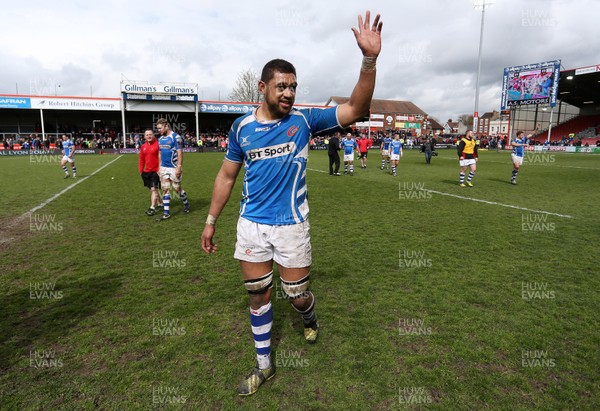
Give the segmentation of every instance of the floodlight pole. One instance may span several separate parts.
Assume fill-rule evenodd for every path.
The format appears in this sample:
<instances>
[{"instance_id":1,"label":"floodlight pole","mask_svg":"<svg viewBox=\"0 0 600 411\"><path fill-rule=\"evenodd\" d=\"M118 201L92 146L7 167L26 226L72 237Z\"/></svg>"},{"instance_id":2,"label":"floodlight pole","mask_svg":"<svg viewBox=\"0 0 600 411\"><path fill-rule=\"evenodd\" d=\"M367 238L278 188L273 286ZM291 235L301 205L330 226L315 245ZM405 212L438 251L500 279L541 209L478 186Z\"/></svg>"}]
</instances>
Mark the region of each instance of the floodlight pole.
<instances>
[{"instance_id":1,"label":"floodlight pole","mask_svg":"<svg viewBox=\"0 0 600 411\"><path fill-rule=\"evenodd\" d=\"M122 123L123 143L123 147L125 150L126 146L126 140L127 142L126 135L126 122L125 118L126 102L125 95L122 91L121 96L121 117Z\"/></svg>"},{"instance_id":2,"label":"floodlight pole","mask_svg":"<svg viewBox=\"0 0 600 411\"><path fill-rule=\"evenodd\" d=\"M554 107L552 107L551 110L549 122L549 125L547 139L548 144L550 144L551 134L552 127L553 115Z\"/></svg>"},{"instance_id":3,"label":"floodlight pole","mask_svg":"<svg viewBox=\"0 0 600 411\"><path fill-rule=\"evenodd\" d=\"M479 47L478 56L478 66L476 82L476 91L474 112L473 119L473 131L477 136L478 124L478 119L479 115L478 111L479 101L480 74L481 70L482 50L484 27L484 22L485 10L486 6L493 6L493 0L475 0L474 3L474 7L477 8L481 7L482 9L480 31Z\"/></svg>"}]
</instances>

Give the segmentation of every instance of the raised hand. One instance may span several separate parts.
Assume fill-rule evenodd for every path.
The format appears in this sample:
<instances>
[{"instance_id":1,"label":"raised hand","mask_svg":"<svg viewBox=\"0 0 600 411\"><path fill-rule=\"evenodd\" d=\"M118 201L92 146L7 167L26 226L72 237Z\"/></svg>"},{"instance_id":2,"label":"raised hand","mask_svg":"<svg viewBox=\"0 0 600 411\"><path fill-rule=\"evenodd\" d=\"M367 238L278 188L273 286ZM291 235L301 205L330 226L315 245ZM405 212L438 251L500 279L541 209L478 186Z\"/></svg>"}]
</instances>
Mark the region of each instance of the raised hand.
<instances>
[{"instance_id":1,"label":"raised hand","mask_svg":"<svg viewBox=\"0 0 600 411\"><path fill-rule=\"evenodd\" d=\"M377 57L381 50L381 34L383 22L380 22L380 14L376 16L372 26L370 26L370 11L366 11L365 19L363 23L362 15L358 15L358 29L353 27L352 30L355 36L358 45L365 57Z\"/></svg>"}]
</instances>

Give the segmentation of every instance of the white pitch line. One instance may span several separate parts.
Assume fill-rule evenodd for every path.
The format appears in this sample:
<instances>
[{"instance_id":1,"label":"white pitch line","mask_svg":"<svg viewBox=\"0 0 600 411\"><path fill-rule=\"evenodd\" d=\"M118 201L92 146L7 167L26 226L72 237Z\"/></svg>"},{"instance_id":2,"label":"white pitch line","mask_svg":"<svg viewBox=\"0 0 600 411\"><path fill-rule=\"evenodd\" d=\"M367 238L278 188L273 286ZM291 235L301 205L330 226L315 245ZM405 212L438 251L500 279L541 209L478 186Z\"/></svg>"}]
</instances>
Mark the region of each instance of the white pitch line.
<instances>
[{"instance_id":1,"label":"white pitch line","mask_svg":"<svg viewBox=\"0 0 600 411\"><path fill-rule=\"evenodd\" d=\"M307 170L312 171L324 173L329 173L326 171L313 169L307 168Z\"/></svg>"},{"instance_id":2,"label":"white pitch line","mask_svg":"<svg viewBox=\"0 0 600 411\"><path fill-rule=\"evenodd\" d=\"M533 163L528 161L523 163L526 166L544 166L549 167L570 168L579 169L594 170L598 171L600 168L588 167L577 166L573 166L559 165L555 163ZM510 163L491 160L485 160L486 163L493 163L504 164L508 163L510 166Z\"/></svg>"},{"instance_id":3,"label":"white pitch line","mask_svg":"<svg viewBox=\"0 0 600 411\"><path fill-rule=\"evenodd\" d=\"M441 192L433 190L425 189L421 189L424 191L446 196L483 203L521 210L550 215L566 218L574 218L573 216L560 214L541 210L535 210L523 207L522 207L490 201L472 198L457 195L448 193ZM307 170L324 173L329 173L326 171L318 170L314 169L307 168Z\"/></svg>"},{"instance_id":4,"label":"white pitch line","mask_svg":"<svg viewBox=\"0 0 600 411\"><path fill-rule=\"evenodd\" d=\"M505 207L510 208L526 211L556 216L566 218L574 218L573 216L560 214L541 210L536 210L518 206L490 201L479 199L466 197L448 193L441 192L433 190L425 189L421 189L424 191L446 196L467 200Z\"/></svg>"},{"instance_id":5,"label":"white pitch line","mask_svg":"<svg viewBox=\"0 0 600 411\"><path fill-rule=\"evenodd\" d=\"M44 207L51 202L58 198L65 193L77 185L81 183L87 179L93 176L102 170L122 157L124 155L120 155L115 159L104 165L89 175L81 179L79 179L74 183L64 189L58 193L43 202L37 206L26 212L18 218L18 221L27 217L27 216Z\"/></svg>"},{"instance_id":6,"label":"white pitch line","mask_svg":"<svg viewBox=\"0 0 600 411\"><path fill-rule=\"evenodd\" d=\"M555 163L538 163L529 161L525 161L524 164L526 166L544 166L548 167L569 168L579 169L592 170L598 171L600 168L591 167L575 166L560 165ZM485 164L486 163L506 164L510 165L511 161L508 157L506 161L498 161L486 159L481 161ZM456 158L444 157L438 157L437 161L442 160L457 161ZM595 154L591 153L587 155L600 155L600 154ZM539 155L544 155L547 153L541 153ZM533 158L534 154L531 155Z\"/></svg>"}]
</instances>

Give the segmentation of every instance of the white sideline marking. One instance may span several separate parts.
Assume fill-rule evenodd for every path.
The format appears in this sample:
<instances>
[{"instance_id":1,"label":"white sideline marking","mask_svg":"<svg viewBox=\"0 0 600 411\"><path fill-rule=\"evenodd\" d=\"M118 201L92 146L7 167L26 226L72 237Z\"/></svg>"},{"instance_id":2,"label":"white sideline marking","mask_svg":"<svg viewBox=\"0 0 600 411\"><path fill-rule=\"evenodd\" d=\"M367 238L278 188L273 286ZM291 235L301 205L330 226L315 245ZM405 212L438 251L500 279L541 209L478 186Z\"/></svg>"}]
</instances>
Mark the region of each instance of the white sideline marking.
<instances>
[{"instance_id":1,"label":"white sideline marking","mask_svg":"<svg viewBox=\"0 0 600 411\"><path fill-rule=\"evenodd\" d=\"M528 161L523 163L526 166L542 166L551 167L566 168L581 169L590 170L594 170L598 171L600 168L579 166L575 166L561 165L554 163L537 163ZM482 160L484 164L489 163L506 164L510 166L512 163L510 159L507 159L507 161L499 161L484 159L486 160ZM454 158L446 157L442 157L437 160L441 160L458 161ZM539 153L540 156L548 153ZM594 154L590 154L591 155L600 155L600 154ZM530 156L534 156L533 154Z\"/></svg>"},{"instance_id":2,"label":"white sideline marking","mask_svg":"<svg viewBox=\"0 0 600 411\"><path fill-rule=\"evenodd\" d=\"M19 221L27 217L27 216L44 207L51 202L58 198L65 193L77 185L81 183L90 177L93 176L102 170L122 157L124 155L120 155L115 159L104 165L89 175L81 179L77 179L77 181L43 202L37 206L26 212L19 217Z\"/></svg>"},{"instance_id":3,"label":"white sideline marking","mask_svg":"<svg viewBox=\"0 0 600 411\"><path fill-rule=\"evenodd\" d=\"M446 196L467 200L505 207L510 208L544 214L556 216L566 218L574 218L573 216L560 214L541 210L537 210L506 204L490 201L479 199L461 196L453 194L441 192L433 190L425 189L421 189L424 191Z\"/></svg>"},{"instance_id":4,"label":"white sideline marking","mask_svg":"<svg viewBox=\"0 0 600 411\"><path fill-rule=\"evenodd\" d=\"M312 171L324 173L329 173L326 171L313 169L307 168L307 170Z\"/></svg>"},{"instance_id":5,"label":"white sideline marking","mask_svg":"<svg viewBox=\"0 0 600 411\"><path fill-rule=\"evenodd\" d=\"M589 167L577 166L573 166L561 165L554 163L532 163L528 161L529 162L524 162L524 165L529 166L544 166L549 167L570 168L578 169L595 170L600 170L600 168ZM490 160L485 160L486 163L488 163L509 164L510 166L510 162L505 162Z\"/></svg>"},{"instance_id":6,"label":"white sideline marking","mask_svg":"<svg viewBox=\"0 0 600 411\"><path fill-rule=\"evenodd\" d=\"M13 219L10 223L6 224L3 228L7 231L16 225L36 211L44 207L48 204L54 200L58 198L63 194L84 181L88 178L96 174L103 169L109 165L113 163L124 155L120 155L120 156L99 168L91 174L81 179L78 179L77 181L35 207L21 215ZM14 240L14 237L4 237L0 231L0 244L8 244Z\"/></svg>"},{"instance_id":7,"label":"white sideline marking","mask_svg":"<svg viewBox=\"0 0 600 411\"><path fill-rule=\"evenodd\" d=\"M446 196L483 203L521 210L550 215L566 218L574 218L573 216L560 214L541 210L535 210L523 207L506 204L490 201L461 196L453 194L441 192L433 190L425 189L421 189L424 191ZM314 169L307 168L307 170L324 173L329 173L326 171L318 170Z\"/></svg>"}]
</instances>

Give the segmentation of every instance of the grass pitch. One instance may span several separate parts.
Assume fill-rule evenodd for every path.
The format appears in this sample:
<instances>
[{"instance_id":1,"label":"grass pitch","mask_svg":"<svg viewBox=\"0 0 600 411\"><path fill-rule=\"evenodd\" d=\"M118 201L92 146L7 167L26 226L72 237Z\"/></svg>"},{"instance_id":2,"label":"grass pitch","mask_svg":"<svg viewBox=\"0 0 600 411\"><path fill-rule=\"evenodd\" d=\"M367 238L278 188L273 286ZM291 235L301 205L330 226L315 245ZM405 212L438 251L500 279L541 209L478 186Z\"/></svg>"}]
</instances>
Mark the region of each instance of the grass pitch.
<instances>
[{"instance_id":1,"label":"grass pitch","mask_svg":"<svg viewBox=\"0 0 600 411\"><path fill-rule=\"evenodd\" d=\"M347 410L600 409L598 311L600 222L600 156L578 154L527 153L516 187L510 184L510 153L482 152L473 188L459 188L455 150L442 150L429 166L418 151L406 151L395 178L381 171L378 152L369 152L369 167L364 171L356 164L355 176L329 177L326 152L311 152L308 167L313 252L312 283L322 330L317 344L311 347L303 341L301 320L285 300L277 283L274 288L273 356L278 374L250 398L239 398L235 392L238 382L254 365L254 350L249 326L246 294L233 253L240 187L239 181L217 227L218 254L209 256L201 252L200 237L222 153L185 154L184 183L193 211L184 216L179 200L172 201L172 220L159 223L144 214L150 199L137 172L137 156L77 156L78 184L30 214L26 213L73 184L73 179L63 180L57 158L24 157L0 158L4 180L0 211L0 289L3 315L0 319L0 409L129 410L166 409L215 410Z\"/></svg>"}]
</instances>

